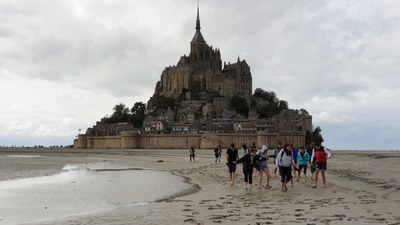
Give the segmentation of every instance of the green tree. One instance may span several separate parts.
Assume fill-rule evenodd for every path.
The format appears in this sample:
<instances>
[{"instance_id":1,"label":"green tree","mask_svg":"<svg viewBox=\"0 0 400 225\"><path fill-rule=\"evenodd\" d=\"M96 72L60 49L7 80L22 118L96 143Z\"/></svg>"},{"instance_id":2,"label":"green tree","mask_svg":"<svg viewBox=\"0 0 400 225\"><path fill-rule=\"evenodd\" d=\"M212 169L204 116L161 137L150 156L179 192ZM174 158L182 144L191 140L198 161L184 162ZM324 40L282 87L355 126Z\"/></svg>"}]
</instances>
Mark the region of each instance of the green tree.
<instances>
[{"instance_id":1,"label":"green tree","mask_svg":"<svg viewBox=\"0 0 400 225\"><path fill-rule=\"evenodd\" d=\"M313 132L307 131L306 136L306 143L307 147L311 142L319 143L322 143L324 140L321 134L322 129L318 126L314 129L314 131Z\"/></svg>"},{"instance_id":2,"label":"green tree","mask_svg":"<svg viewBox=\"0 0 400 225\"><path fill-rule=\"evenodd\" d=\"M301 107L299 114L302 115L309 115L308 111L302 108Z\"/></svg>"},{"instance_id":3,"label":"green tree","mask_svg":"<svg viewBox=\"0 0 400 225\"><path fill-rule=\"evenodd\" d=\"M277 102L277 106L279 113L283 110L289 109L288 102L284 100L280 100Z\"/></svg>"},{"instance_id":4,"label":"green tree","mask_svg":"<svg viewBox=\"0 0 400 225\"><path fill-rule=\"evenodd\" d=\"M255 89L253 96L256 98L264 98L265 91L263 89L259 88Z\"/></svg>"},{"instance_id":5,"label":"green tree","mask_svg":"<svg viewBox=\"0 0 400 225\"><path fill-rule=\"evenodd\" d=\"M231 107L235 109L237 113L246 117L248 117L249 113L249 107L248 107L246 99L242 98L238 96L233 96L230 102Z\"/></svg>"},{"instance_id":6,"label":"green tree","mask_svg":"<svg viewBox=\"0 0 400 225\"><path fill-rule=\"evenodd\" d=\"M253 99L252 97L251 104L250 103L251 107L256 107L257 106L257 102L254 97Z\"/></svg>"},{"instance_id":7,"label":"green tree","mask_svg":"<svg viewBox=\"0 0 400 225\"><path fill-rule=\"evenodd\" d=\"M257 108L257 112L260 118L270 118L278 114L282 111L288 109L289 109L288 102L284 100L279 100L276 95L275 92L267 92L260 88L257 88L254 93L253 95L254 99L251 103L251 107L252 106ZM258 106L257 101L257 99L261 99L266 101L269 103L265 105Z\"/></svg>"},{"instance_id":8,"label":"green tree","mask_svg":"<svg viewBox=\"0 0 400 225\"><path fill-rule=\"evenodd\" d=\"M130 118L130 116L129 109L123 103L119 103L113 107L114 112L113 113L111 116L107 118L108 117L103 118L104 123L105 122L112 123L124 122L128 122Z\"/></svg>"},{"instance_id":9,"label":"green tree","mask_svg":"<svg viewBox=\"0 0 400 225\"><path fill-rule=\"evenodd\" d=\"M131 113L135 115L138 114L144 114L144 112L146 108L146 104L142 102L136 102L132 108L131 109Z\"/></svg>"},{"instance_id":10,"label":"green tree","mask_svg":"<svg viewBox=\"0 0 400 225\"><path fill-rule=\"evenodd\" d=\"M277 114L277 107L275 103L270 103L270 104L262 106L258 108L257 107L257 112L260 118L270 118Z\"/></svg>"},{"instance_id":11,"label":"green tree","mask_svg":"<svg viewBox=\"0 0 400 225\"><path fill-rule=\"evenodd\" d=\"M136 102L132 108L131 109L131 116L130 120L135 128L140 128L143 126L143 122L145 118L145 114L146 104L142 102Z\"/></svg>"}]
</instances>

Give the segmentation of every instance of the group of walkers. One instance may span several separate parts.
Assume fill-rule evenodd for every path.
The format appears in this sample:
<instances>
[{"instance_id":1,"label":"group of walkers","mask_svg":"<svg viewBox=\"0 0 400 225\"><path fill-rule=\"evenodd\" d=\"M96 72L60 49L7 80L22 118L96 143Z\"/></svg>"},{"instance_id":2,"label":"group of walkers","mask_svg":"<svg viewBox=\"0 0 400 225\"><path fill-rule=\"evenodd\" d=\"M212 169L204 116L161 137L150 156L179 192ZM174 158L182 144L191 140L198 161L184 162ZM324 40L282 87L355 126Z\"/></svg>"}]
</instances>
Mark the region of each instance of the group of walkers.
<instances>
[{"instance_id":1,"label":"group of walkers","mask_svg":"<svg viewBox=\"0 0 400 225\"><path fill-rule=\"evenodd\" d=\"M244 179L244 189L251 189L253 182L253 171L256 170L258 178L258 189L263 188L262 183L263 175L266 175L266 188L270 188L270 173L267 161L272 157L275 165L274 172L274 177L276 177L278 170L281 178L281 191L284 192L288 190L287 185L290 181L293 188L293 180L297 175L297 181L300 181L303 173L304 183L307 179L307 169L310 168L311 178L314 182L313 188L316 188L318 183L318 175L321 173L323 183L323 187L327 187L325 172L327 168L327 158L331 158L330 151L319 143L311 143L307 149L303 147L297 148L290 144L286 144L282 147L281 142L276 146L272 154L268 154L268 148L264 145L258 149L254 142L248 149L245 144L242 146L243 156L239 158L239 150L236 148L234 143L231 143L226 152L226 160L229 172L229 181L232 186L235 182L237 164L242 164ZM215 155L215 163L220 162L222 150L219 145L214 151Z\"/></svg>"}]
</instances>

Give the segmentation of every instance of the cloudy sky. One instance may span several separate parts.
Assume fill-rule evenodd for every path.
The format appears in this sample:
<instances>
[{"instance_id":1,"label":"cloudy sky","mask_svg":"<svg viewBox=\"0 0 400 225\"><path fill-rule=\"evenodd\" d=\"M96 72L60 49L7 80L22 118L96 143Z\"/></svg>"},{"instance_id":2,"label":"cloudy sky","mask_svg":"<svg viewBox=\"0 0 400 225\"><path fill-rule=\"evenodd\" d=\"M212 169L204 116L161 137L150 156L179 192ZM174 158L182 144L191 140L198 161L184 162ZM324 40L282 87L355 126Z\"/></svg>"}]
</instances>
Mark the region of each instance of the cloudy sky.
<instances>
[{"instance_id":1,"label":"cloudy sky","mask_svg":"<svg viewBox=\"0 0 400 225\"><path fill-rule=\"evenodd\" d=\"M84 131L106 115L111 115L113 106L121 102L130 107L137 101L147 102L152 93L164 67L176 64L181 55L188 54L191 40L195 32L197 0L118 0L0 0L0 145L70 145L80 129ZM400 2L396 0L307 0L303 1L277 0L234 1L230 0L201 0L200 5L200 14L202 33L208 44L220 48L223 62L235 62L238 56L249 63L253 77L253 87L275 92L279 98L288 101L290 108L298 109L303 108L313 115L313 125L321 127L326 146L335 149L400 150L400 105L398 101L400 94Z\"/></svg>"}]
</instances>

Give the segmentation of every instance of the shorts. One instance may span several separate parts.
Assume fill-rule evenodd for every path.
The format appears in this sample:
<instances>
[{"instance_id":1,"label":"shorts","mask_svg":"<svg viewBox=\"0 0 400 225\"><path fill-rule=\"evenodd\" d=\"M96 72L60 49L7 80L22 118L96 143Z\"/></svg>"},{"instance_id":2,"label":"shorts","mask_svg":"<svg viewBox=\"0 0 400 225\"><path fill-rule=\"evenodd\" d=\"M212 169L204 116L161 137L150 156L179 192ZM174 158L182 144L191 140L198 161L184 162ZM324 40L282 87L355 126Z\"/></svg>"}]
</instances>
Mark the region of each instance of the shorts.
<instances>
[{"instance_id":1,"label":"shorts","mask_svg":"<svg viewBox=\"0 0 400 225\"><path fill-rule=\"evenodd\" d=\"M326 170L327 168L327 163L326 162L324 163L318 163L317 161L316 166L316 168L319 168L321 170Z\"/></svg>"},{"instance_id":2,"label":"shorts","mask_svg":"<svg viewBox=\"0 0 400 225\"><path fill-rule=\"evenodd\" d=\"M233 173L236 172L236 163L227 163L228 169L229 169L229 173Z\"/></svg>"},{"instance_id":3,"label":"shorts","mask_svg":"<svg viewBox=\"0 0 400 225\"><path fill-rule=\"evenodd\" d=\"M268 167L267 163L259 163L258 166L257 170L261 170L264 171L268 169Z\"/></svg>"}]
</instances>

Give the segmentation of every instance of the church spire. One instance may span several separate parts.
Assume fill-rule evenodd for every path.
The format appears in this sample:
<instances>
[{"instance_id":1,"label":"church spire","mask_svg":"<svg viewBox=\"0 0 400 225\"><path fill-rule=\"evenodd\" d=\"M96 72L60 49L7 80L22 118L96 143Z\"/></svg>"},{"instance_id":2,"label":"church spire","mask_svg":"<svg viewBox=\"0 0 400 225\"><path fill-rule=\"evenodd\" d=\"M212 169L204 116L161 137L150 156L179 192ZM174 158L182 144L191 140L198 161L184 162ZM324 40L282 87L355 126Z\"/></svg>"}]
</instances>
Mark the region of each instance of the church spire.
<instances>
[{"instance_id":1,"label":"church spire","mask_svg":"<svg viewBox=\"0 0 400 225\"><path fill-rule=\"evenodd\" d=\"M195 30L196 28L196 32L191 42L205 42L205 41L202 35L200 30L201 30L200 24L199 7L199 0L198 0L197 13L196 25Z\"/></svg>"},{"instance_id":2,"label":"church spire","mask_svg":"<svg viewBox=\"0 0 400 225\"><path fill-rule=\"evenodd\" d=\"M200 25L199 12L199 0L198 0L197 13L196 27L196 31L201 29Z\"/></svg>"}]
</instances>

